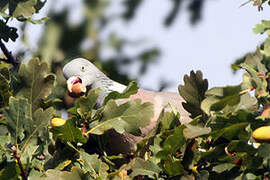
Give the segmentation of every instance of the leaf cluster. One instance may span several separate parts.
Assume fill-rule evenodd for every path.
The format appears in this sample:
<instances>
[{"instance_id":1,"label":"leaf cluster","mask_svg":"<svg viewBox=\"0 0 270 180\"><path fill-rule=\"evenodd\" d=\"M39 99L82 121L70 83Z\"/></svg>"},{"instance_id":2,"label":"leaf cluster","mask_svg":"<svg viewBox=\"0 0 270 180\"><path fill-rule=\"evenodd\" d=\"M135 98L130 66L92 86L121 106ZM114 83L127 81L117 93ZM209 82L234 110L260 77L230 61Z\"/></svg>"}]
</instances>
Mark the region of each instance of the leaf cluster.
<instances>
[{"instance_id":1,"label":"leaf cluster","mask_svg":"<svg viewBox=\"0 0 270 180\"><path fill-rule=\"evenodd\" d=\"M23 64L20 66L19 73L15 75L11 73L6 67L2 67L1 72L1 88L5 91L1 93L1 126L1 163L2 169L0 175L1 178L8 177L12 177L16 178L20 174L28 175L24 173L35 166L33 162L37 161L38 157L45 157L48 152L46 148L51 142L48 140L50 139L48 130L46 127L55 113L54 107L44 108L42 102L50 93L54 82L55 76L49 73L46 63L42 63L37 59L31 59L28 64ZM20 162L25 169L25 172L17 171L11 171L7 168L22 168L17 165L9 162L13 159L13 162ZM14 83L18 86L16 91L13 90Z\"/></svg>"},{"instance_id":2,"label":"leaf cluster","mask_svg":"<svg viewBox=\"0 0 270 180\"><path fill-rule=\"evenodd\" d=\"M143 103L139 100L122 101L131 95L137 93L138 88L136 82L131 82L123 93L111 92L102 104L97 104L101 94L101 89L91 89L88 94L76 100L73 107L68 110L70 117L65 123L58 126L49 123L52 118L57 115L54 106L50 105L44 106L44 102L50 95L55 81L54 75L50 73L45 63L35 59L30 60L27 64L22 64L16 77L17 81L21 86L16 92L10 89L14 80L5 74L1 76L10 92L8 104L3 104L1 111L3 115L1 122L5 132L0 138L2 157L1 161L2 167L0 171L1 177L20 177L24 171L26 177L37 179L65 178L88 179L132 179L136 178L151 179L172 179L176 178L185 179L215 179L219 178L240 179L244 178L251 179L255 177L260 179L269 177L268 156L269 147L267 141L259 144L252 138L252 132L259 127L269 124L269 106L268 71L263 60L265 56L258 51L254 54L249 55L239 67L246 71L240 84L235 86L215 87L208 90L208 84L200 71L193 72L185 76L185 84L179 86L179 91L185 100L184 106L194 120L187 124L180 124L180 112L163 110L154 129L136 147L136 151L131 154L111 154L108 145L109 138L107 132L113 129L120 134L127 133L137 136L141 136L141 128L148 125L153 115L153 105L149 103ZM15 167L16 171L9 170Z\"/></svg>"},{"instance_id":3,"label":"leaf cluster","mask_svg":"<svg viewBox=\"0 0 270 180\"><path fill-rule=\"evenodd\" d=\"M45 5L46 1L36 0L25 0L21 1L15 0L2 0L0 3L0 15L1 15L3 19L0 19L0 30L1 28L0 35L0 39L3 39L6 43L10 38L10 40L15 41L18 37L17 28L13 27L10 27L7 23L10 18L15 18L19 21L25 21L33 23L33 24L40 23L44 20L47 20L47 18L43 18L40 20L35 20L31 19L32 15L39 12L40 9Z\"/></svg>"},{"instance_id":4,"label":"leaf cluster","mask_svg":"<svg viewBox=\"0 0 270 180\"><path fill-rule=\"evenodd\" d=\"M107 5L106 1L85 1L87 11L85 19L78 26L72 27L67 23L67 10L55 15L46 27L38 55L42 60L35 58L18 67L18 72L4 63L0 63L0 179L133 179L270 179L269 152L270 146L268 141L257 143L252 135L255 129L262 126L270 125L270 74L270 53L269 36L257 52L249 54L237 62L233 67L244 70L243 80L239 85L219 87L208 89L208 80L204 79L201 71L192 72L184 77L184 85L179 85L179 93L184 99L183 107L188 111L193 120L187 124L181 124L179 120L181 115L175 109L171 112L163 110L155 127L140 143L136 144L135 152L130 154L110 153L108 145L111 138L109 132L113 130L119 134L130 134L136 137L142 135L142 128L148 126L153 115L153 103L143 103L139 100L122 101L133 94L137 93L138 89L136 82L131 82L123 93L111 92L104 100L103 104L98 104L101 93L101 89L91 89L87 95L77 99L72 107L68 109L68 117L63 124L56 126L51 123L52 118L67 114L65 110L69 96L65 95L63 76L60 76L61 72L58 68L62 62L58 60L63 56L73 57L75 52L81 51L77 48L85 38L85 34L93 40L94 46L83 53L85 57L95 57L102 43L97 39L97 28L95 24L106 25L107 17L103 17L102 12ZM12 18L25 22L39 23L48 18L33 20L32 15L40 10L46 2L38 0L1 0L0 5L0 41L16 40L18 36L16 28L7 26L7 22ZM95 62L112 77L126 83L129 79L118 71L119 64L129 64L132 58L116 56L103 63ZM133 57L142 63L140 72L144 73L150 63L160 55L158 48L151 48ZM126 0L125 4L126 10L122 16L127 19L132 18L142 1ZM118 53L122 54L123 45L129 43L113 33L107 41ZM190 1L189 8L193 13L192 21L197 22L204 1ZM173 0L174 6L165 21L166 26L172 24L181 6L182 0ZM269 33L270 23L265 20L254 28L254 33ZM267 0L251 0L260 11ZM102 19L101 23L96 23L98 18Z\"/></svg>"}]
</instances>

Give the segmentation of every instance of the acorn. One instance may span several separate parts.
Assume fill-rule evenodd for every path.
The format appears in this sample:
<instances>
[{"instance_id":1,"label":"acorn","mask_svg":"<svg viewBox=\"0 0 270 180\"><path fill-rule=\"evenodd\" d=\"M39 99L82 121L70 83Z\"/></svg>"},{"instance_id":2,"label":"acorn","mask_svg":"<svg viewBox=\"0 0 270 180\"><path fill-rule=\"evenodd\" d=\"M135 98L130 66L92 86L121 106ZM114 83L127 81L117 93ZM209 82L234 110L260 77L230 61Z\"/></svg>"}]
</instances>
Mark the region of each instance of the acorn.
<instances>
[{"instance_id":1,"label":"acorn","mask_svg":"<svg viewBox=\"0 0 270 180\"><path fill-rule=\"evenodd\" d=\"M256 129L252 134L253 138L258 142L270 142L270 126L263 126L261 127Z\"/></svg>"},{"instance_id":2,"label":"acorn","mask_svg":"<svg viewBox=\"0 0 270 180\"><path fill-rule=\"evenodd\" d=\"M87 92L86 91L86 87L81 83L77 83L73 84L71 89L72 91L72 93L79 94Z\"/></svg>"},{"instance_id":3,"label":"acorn","mask_svg":"<svg viewBox=\"0 0 270 180\"><path fill-rule=\"evenodd\" d=\"M66 122L67 121L61 118L53 118L51 121L52 128L53 127L58 127L64 125Z\"/></svg>"},{"instance_id":4,"label":"acorn","mask_svg":"<svg viewBox=\"0 0 270 180\"><path fill-rule=\"evenodd\" d=\"M69 96L74 97L72 98L77 98L85 94L87 89L86 90L86 86L81 83L78 82L73 84L68 84L68 88Z\"/></svg>"}]
</instances>

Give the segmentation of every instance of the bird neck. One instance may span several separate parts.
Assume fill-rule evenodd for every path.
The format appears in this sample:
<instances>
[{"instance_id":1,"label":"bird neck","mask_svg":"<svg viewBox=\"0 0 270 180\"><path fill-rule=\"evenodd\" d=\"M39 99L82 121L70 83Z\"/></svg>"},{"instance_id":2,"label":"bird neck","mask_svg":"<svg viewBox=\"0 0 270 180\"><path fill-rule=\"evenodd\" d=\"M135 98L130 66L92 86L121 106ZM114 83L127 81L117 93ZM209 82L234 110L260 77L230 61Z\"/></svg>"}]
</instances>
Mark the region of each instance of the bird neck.
<instances>
[{"instance_id":1,"label":"bird neck","mask_svg":"<svg viewBox=\"0 0 270 180\"><path fill-rule=\"evenodd\" d=\"M119 83L112 80L105 75L104 74L100 74L98 77L97 81L96 81L92 84L92 88L100 88L103 92L104 94L108 94L113 91L116 91L120 93L123 92L126 87L126 86L123 85Z\"/></svg>"}]
</instances>

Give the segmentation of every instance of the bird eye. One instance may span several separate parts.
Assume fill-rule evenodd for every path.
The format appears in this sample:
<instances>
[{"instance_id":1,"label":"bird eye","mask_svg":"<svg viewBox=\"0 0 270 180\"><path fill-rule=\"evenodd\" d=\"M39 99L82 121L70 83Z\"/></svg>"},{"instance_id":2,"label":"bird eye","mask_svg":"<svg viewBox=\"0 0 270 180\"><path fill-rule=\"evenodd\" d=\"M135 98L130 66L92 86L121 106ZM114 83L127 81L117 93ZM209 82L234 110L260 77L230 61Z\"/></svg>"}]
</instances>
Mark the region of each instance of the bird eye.
<instances>
[{"instance_id":1,"label":"bird eye","mask_svg":"<svg viewBox=\"0 0 270 180\"><path fill-rule=\"evenodd\" d=\"M85 71L85 67L83 65L81 68L81 71L85 72L83 71Z\"/></svg>"}]
</instances>

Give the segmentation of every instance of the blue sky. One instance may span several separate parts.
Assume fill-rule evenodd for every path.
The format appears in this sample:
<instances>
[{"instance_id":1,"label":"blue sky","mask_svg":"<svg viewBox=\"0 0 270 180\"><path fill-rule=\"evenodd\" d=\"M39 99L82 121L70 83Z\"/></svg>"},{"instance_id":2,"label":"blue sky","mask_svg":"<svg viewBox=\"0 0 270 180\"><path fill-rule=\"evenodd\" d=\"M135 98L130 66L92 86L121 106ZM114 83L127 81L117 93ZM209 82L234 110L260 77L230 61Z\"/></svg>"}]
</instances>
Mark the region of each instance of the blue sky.
<instances>
[{"instance_id":1,"label":"blue sky","mask_svg":"<svg viewBox=\"0 0 270 180\"><path fill-rule=\"evenodd\" d=\"M269 8L265 8L263 12L258 12L256 7L254 7L250 4L240 8L239 6L247 0L210 0L206 1L203 11L203 19L195 26L191 26L189 22L189 17L184 4L182 11L173 25L169 29L163 26L163 21L171 7L171 4L163 0L145 0L139 9L136 16L131 22L127 23L123 21L115 21L103 34L104 37L108 36L111 31L115 31L120 35L132 40L144 39L147 43L140 48L157 46L161 48L162 54L159 59L158 63L151 65L146 75L141 77L139 84L142 88L158 89L160 79L169 80L173 84L165 90L177 92L177 87L179 83L183 84L183 76L193 70L201 70L209 82L210 87L217 86L232 85L240 83L242 76L241 72L233 75L229 65L247 52L255 50L257 45L264 41L265 36L252 34L252 28L263 19L268 19L270 14ZM78 20L82 11L79 1L70 1L58 0L55 9L63 9L63 5L75 7L76 11L69 17L74 21ZM41 25L32 25L28 27L30 40L29 41L33 49L37 48L38 35L42 32ZM121 0L114 0L112 5L107 13L117 13L123 9L121 5ZM43 17L47 11L47 7L51 7L53 1L48 1L45 7L38 16ZM135 54L139 49L130 48L126 48L125 51L130 54ZM22 45L14 42L8 44L9 49L13 49ZM131 73L131 77L135 77L136 67L135 65ZM110 50L104 50L103 56L110 54Z\"/></svg>"}]
</instances>

